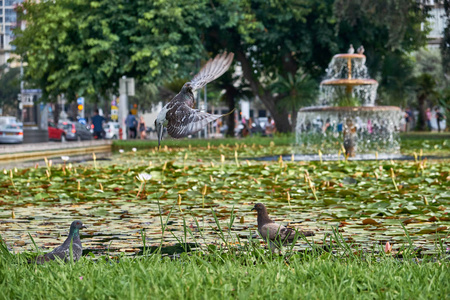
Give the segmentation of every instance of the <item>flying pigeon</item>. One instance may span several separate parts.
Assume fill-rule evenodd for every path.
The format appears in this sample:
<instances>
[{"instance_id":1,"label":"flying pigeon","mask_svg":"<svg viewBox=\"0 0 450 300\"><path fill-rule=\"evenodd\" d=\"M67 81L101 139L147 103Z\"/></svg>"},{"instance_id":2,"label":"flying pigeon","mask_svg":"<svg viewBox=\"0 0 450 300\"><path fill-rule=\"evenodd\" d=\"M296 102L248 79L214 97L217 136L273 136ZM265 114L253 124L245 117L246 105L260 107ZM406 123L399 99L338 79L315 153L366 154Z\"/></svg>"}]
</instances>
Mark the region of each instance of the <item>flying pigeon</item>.
<instances>
[{"instance_id":1,"label":"flying pigeon","mask_svg":"<svg viewBox=\"0 0 450 300\"><path fill-rule=\"evenodd\" d=\"M38 264L42 264L51 260L54 260L58 258L66 262L70 260L70 245L72 240L72 253L74 261L78 261L82 254L82 247L80 237L79 230L87 227L80 221L76 220L71 223L69 234L67 238L63 243L63 244L57 247L52 251L43 255L37 256L35 262Z\"/></svg>"},{"instance_id":2,"label":"flying pigeon","mask_svg":"<svg viewBox=\"0 0 450 300\"><path fill-rule=\"evenodd\" d=\"M352 44L350 44L350 46L348 50L349 55L350 54L352 54L356 51L355 50Z\"/></svg>"},{"instance_id":3,"label":"flying pigeon","mask_svg":"<svg viewBox=\"0 0 450 300\"><path fill-rule=\"evenodd\" d=\"M359 48L358 46L357 53L359 54L363 54L365 50L362 44Z\"/></svg>"},{"instance_id":4,"label":"flying pigeon","mask_svg":"<svg viewBox=\"0 0 450 300\"><path fill-rule=\"evenodd\" d=\"M281 249L281 246L288 243L292 243L296 237L302 236L314 236L314 233L312 231L308 231L304 232L288 228L271 220L268 214L265 206L261 203L256 203L252 210L257 210L257 215L258 231L262 238L267 241L268 239L272 252L276 248Z\"/></svg>"},{"instance_id":5,"label":"flying pigeon","mask_svg":"<svg viewBox=\"0 0 450 300\"><path fill-rule=\"evenodd\" d=\"M203 87L208 83L218 78L228 70L233 60L234 54L225 52L218 55L213 59L210 59L194 77L190 82L186 82L179 93L169 102L165 105L159 113L155 121L155 127L158 138L158 148L162 139L164 126L166 126L168 134L174 138L182 138L195 133L202 129L209 123L230 113L223 115L210 114L194 108L195 101L193 91Z\"/></svg>"}]
</instances>

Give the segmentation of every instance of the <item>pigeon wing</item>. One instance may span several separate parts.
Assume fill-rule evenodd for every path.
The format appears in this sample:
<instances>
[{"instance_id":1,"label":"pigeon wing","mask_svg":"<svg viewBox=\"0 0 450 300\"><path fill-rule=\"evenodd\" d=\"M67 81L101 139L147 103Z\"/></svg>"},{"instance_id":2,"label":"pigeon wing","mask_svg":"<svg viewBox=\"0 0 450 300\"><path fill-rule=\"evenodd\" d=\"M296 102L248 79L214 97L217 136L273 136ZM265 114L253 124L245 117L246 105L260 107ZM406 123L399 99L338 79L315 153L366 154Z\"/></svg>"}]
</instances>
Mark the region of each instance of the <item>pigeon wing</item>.
<instances>
[{"instance_id":1,"label":"pigeon wing","mask_svg":"<svg viewBox=\"0 0 450 300\"><path fill-rule=\"evenodd\" d=\"M263 239L267 240L267 238L271 241L280 241L284 243L288 242L292 242L295 238L296 234L306 236L314 236L314 233L311 231L302 232L304 231L297 231L293 229L284 227L285 226L275 223L268 223L262 227L260 233Z\"/></svg>"},{"instance_id":2,"label":"pigeon wing","mask_svg":"<svg viewBox=\"0 0 450 300\"><path fill-rule=\"evenodd\" d=\"M234 53L230 53L224 52L224 53L217 55L214 59L210 59L194 77L191 81L192 91L204 87L208 83L216 79L226 72L229 68L233 60Z\"/></svg>"},{"instance_id":3,"label":"pigeon wing","mask_svg":"<svg viewBox=\"0 0 450 300\"><path fill-rule=\"evenodd\" d=\"M260 233L263 239L273 241L279 238L281 234L285 235L284 231L285 232L287 228L282 225L275 223L268 223L261 227Z\"/></svg>"},{"instance_id":4,"label":"pigeon wing","mask_svg":"<svg viewBox=\"0 0 450 300\"><path fill-rule=\"evenodd\" d=\"M38 264L42 264L51 260L54 260L58 258L64 261L69 254L69 253L68 249L65 249L61 246L59 246L52 251L43 255L36 257L36 263Z\"/></svg>"},{"instance_id":5,"label":"pigeon wing","mask_svg":"<svg viewBox=\"0 0 450 300\"><path fill-rule=\"evenodd\" d=\"M181 138L186 137L193 134L197 132L203 128L209 123L223 116L224 115L219 115L211 114L197 110L198 109L193 109L186 105L180 105L176 110L168 112L168 114L172 114L167 118L169 121L167 127L167 131L171 137L176 138Z\"/></svg>"}]
</instances>

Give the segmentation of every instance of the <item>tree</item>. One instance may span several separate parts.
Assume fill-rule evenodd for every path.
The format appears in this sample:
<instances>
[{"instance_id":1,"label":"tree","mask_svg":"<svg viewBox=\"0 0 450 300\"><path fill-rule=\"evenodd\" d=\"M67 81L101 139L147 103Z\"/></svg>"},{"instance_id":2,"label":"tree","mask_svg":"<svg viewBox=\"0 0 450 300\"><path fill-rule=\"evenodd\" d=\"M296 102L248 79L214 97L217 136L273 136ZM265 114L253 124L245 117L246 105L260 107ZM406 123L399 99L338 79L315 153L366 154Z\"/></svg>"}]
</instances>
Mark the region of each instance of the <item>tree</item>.
<instances>
[{"instance_id":1,"label":"tree","mask_svg":"<svg viewBox=\"0 0 450 300\"><path fill-rule=\"evenodd\" d=\"M287 77L279 76L276 81L272 84L272 90L277 93L283 96L278 105L286 109L291 112L291 123L294 130L297 122L297 113L301 106L313 105L318 93L317 83L310 75L305 73L300 68L295 75L288 73Z\"/></svg>"},{"instance_id":2,"label":"tree","mask_svg":"<svg viewBox=\"0 0 450 300\"><path fill-rule=\"evenodd\" d=\"M443 3L445 13L446 17L446 25L444 29L443 36L440 47L442 56L442 62L443 70L446 74L450 74L450 0L444 0Z\"/></svg>"},{"instance_id":3,"label":"tree","mask_svg":"<svg viewBox=\"0 0 450 300\"><path fill-rule=\"evenodd\" d=\"M28 65L26 77L36 81L43 91L43 99L55 99L58 94L65 93L71 100L77 95L88 97L106 96L110 91L117 92L117 83L122 76L134 77L145 82L160 82L176 74L185 73L182 63L192 61L204 53L196 27L202 24L202 13L203 1L172 0L166 1L149 1L105 0L95 1L81 0L77 1L67 0L58 1L26 2L18 9L22 20L26 21L27 27L23 30L17 29L14 43L17 52Z\"/></svg>"},{"instance_id":4,"label":"tree","mask_svg":"<svg viewBox=\"0 0 450 300\"><path fill-rule=\"evenodd\" d=\"M305 1L301 0L281 1L248 0L243 1L232 0L228 1L211 1L209 16L212 24L206 28L205 37L205 46L208 51L215 51L219 48L224 48L235 53L235 58L242 70L243 81L248 84L255 97L259 98L270 112L275 121L279 132L288 132L292 130L288 118L288 110L279 103L285 95L272 93L271 84L278 75L285 76L289 73L293 76L301 66L309 63L310 71L317 63L310 58L320 56L314 53L312 46L317 46L317 50L322 51L324 57L332 48L336 49L331 38L334 34L332 27L333 20L328 18L332 13L331 1Z\"/></svg>"},{"instance_id":5,"label":"tree","mask_svg":"<svg viewBox=\"0 0 450 300\"><path fill-rule=\"evenodd\" d=\"M12 68L6 71L6 65L0 67L0 105L5 113L9 110L13 111L17 106L17 98L20 91L20 68Z\"/></svg>"},{"instance_id":6,"label":"tree","mask_svg":"<svg viewBox=\"0 0 450 300\"><path fill-rule=\"evenodd\" d=\"M318 82L323 75L324 71L332 56L339 52L346 52L349 44L359 45L364 44L367 50L369 67L381 78L386 75L379 72L385 59L397 51L413 51L426 43L426 32L420 28L427 15L422 6L414 0L384 0L375 2L370 0L328 0L324 1L314 0L288 0L270 1L256 0L230 1L212 1L209 9L211 24L206 30L205 39L205 47L210 51L223 48L236 53L236 58L242 68L242 76L249 85L255 96L259 97L274 118L278 132L287 132L291 130L291 125L288 120L288 112L291 108L285 106L293 101L282 101L290 94L273 92L270 84L280 75L284 81L289 81L289 76L293 77L300 68ZM304 104L298 99L300 106Z\"/></svg>"},{"instance_id":7,"label":"tree","mask_svg":"<svg viewBox=\"0 0 450 300\"><path fill-rule=\"evenodd\" d=\"M385 59L397 51L410 52L426 42L426 32L421 30L421 24L425 22L426 13L416 0L278 0L274 1L258 0L178 0L156 1L101 0L97 1L79 0L58 0L60 1L27 2L19 9L28 25L25 30L17 29L15 43L17 50L29 67L25 74L44 90L44 99L55 99L58 94L63 93L70 99L74 99L76 94L88 97L104 96L116 89L118 80L124 75L160 86L174 77L184 77L194 70L190 67L199 59L219 52L223 49L234 52L237 68L242 70L241 78L233 83L229 81L227 91L233 98L237 95L235 90L247 85L255 96L261 100L274 119L279 133L292 131L287 115L292 111L293 98L282 101L292 93L275 93L272 89L272 83L278 79L288 81L300 69L318 83L329 61L335 53L346 51L349 43L364 44L368 55L369 67L379 79L386 75L380 71ZM298 106L307 105L298 98Z\"/></svg>"}]
</instances>

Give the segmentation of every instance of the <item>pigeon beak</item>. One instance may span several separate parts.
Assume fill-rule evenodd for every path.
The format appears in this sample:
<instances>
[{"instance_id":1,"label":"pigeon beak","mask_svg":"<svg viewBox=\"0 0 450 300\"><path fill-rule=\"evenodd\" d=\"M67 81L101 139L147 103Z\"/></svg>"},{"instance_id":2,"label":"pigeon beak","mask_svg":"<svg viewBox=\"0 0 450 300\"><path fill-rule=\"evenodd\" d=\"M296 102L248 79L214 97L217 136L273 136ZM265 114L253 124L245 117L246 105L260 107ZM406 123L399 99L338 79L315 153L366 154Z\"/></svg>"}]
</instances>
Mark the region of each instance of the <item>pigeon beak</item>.
<instances>
[{"instance_id":1,"label":"pigeon beak","mask_svg":"<svg viewBox=\"0 0 450 300\"><path fill-rule=\"evenodd\" d=\"M85 229L88 228L84 225L83 225L80 227Z\"/></svg>"},{"instance_id":2,"label":"pigeon beak","mask_svg":"<svg viewBox=\"0 0 450 300\"><path fill-rule=\"evenodd\" d=\"M250 210L252 211L256 210L256 207L254 207Z\"/></svg>"}]
</instances>

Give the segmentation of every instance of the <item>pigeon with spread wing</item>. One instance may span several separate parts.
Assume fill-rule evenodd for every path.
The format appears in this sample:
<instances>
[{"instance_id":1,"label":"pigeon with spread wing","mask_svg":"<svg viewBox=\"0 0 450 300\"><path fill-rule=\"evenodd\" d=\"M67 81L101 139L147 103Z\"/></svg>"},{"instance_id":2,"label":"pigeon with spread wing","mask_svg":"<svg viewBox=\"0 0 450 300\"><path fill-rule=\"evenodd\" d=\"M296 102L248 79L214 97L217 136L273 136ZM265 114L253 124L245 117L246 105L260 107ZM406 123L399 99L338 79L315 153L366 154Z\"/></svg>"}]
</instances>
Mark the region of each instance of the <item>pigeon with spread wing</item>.
<instances>
[{"instance_id":1,"label":"pigeon with spread wing","mask_svg":"<svg viewBox=\"0 0 450 300\"><path fill-rule=\"evenodd\" d=\"M165 105L159 113L155 121L155 127L157 134L159 147L163 135L163 131L165 126L169 135L174 138L182 138L195 133L202 129L209 123L226 115L210 114L194 108L195 101L193 91L203 87L208 83L218 78L228 70L233 60L234 54L225 52L209 60L192 80L184 84L180 92L169 102Z\"/></svg>"}]
</instances>

